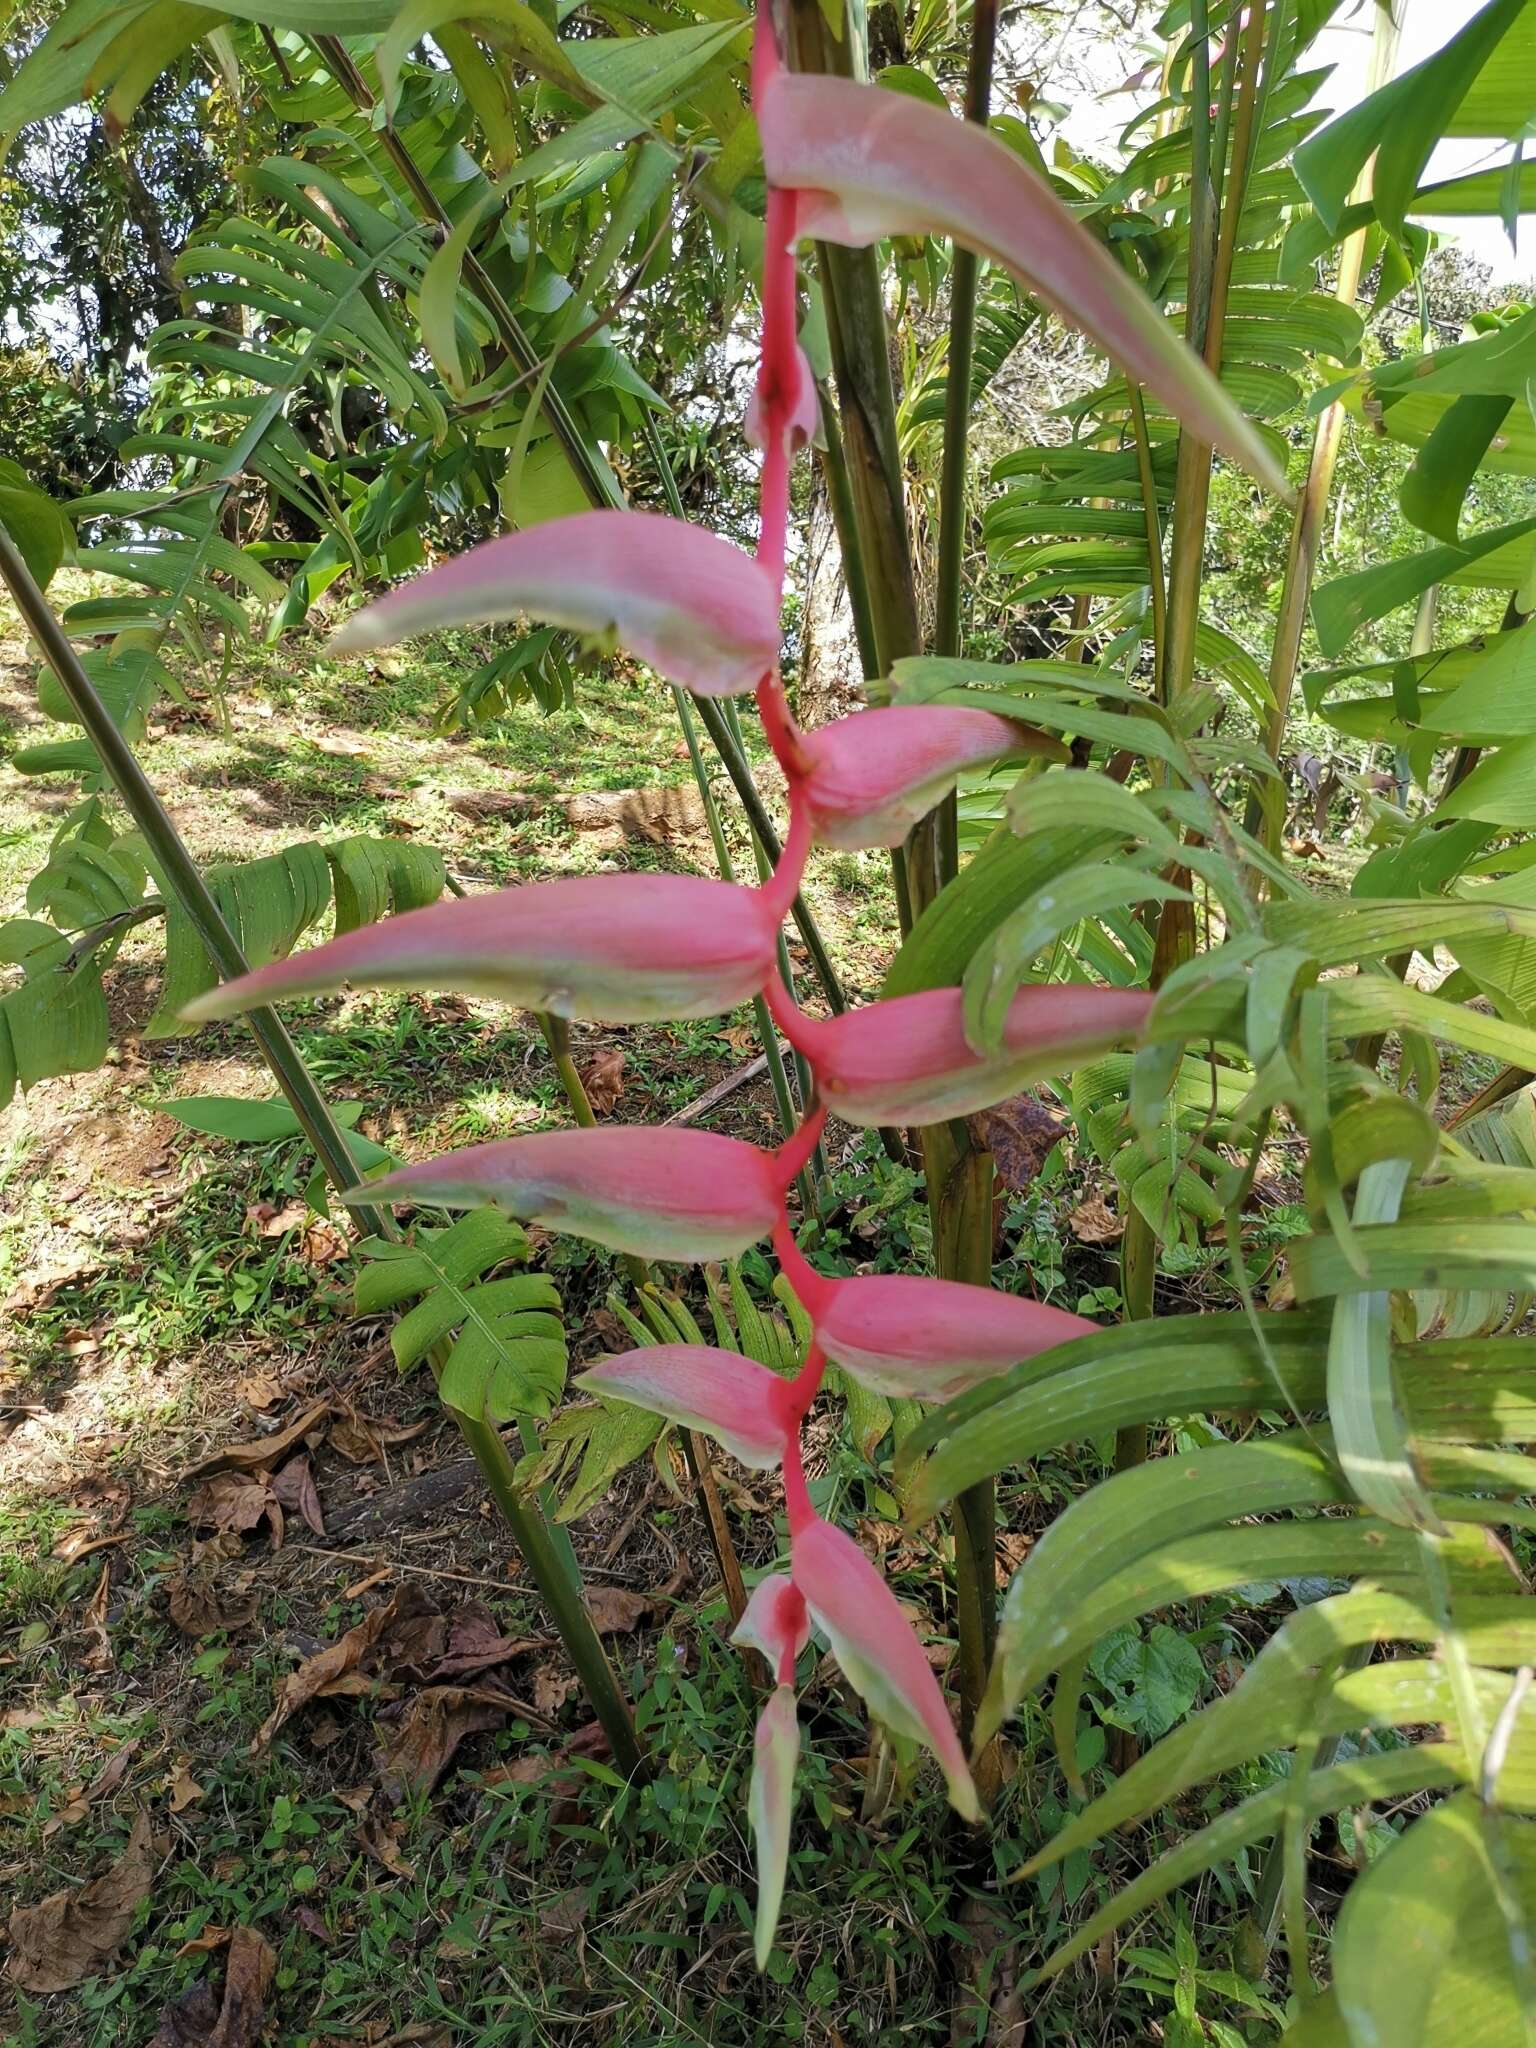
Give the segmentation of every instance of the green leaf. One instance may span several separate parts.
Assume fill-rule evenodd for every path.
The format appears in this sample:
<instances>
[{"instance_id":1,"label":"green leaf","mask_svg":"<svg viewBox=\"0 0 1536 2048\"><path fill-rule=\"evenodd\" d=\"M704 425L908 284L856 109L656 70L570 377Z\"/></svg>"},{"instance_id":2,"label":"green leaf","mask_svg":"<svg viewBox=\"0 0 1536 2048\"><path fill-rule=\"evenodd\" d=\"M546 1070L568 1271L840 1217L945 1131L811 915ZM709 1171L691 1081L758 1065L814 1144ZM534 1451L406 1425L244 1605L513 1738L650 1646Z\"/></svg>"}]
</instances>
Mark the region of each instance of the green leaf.
<instances>
[{"instance_id":1,"label":"green leaf","mask_svg":"<svg viewBox=\"0 0 1536 2048\"><path fill-rule=\"evenodd\" d=\"M1431 1722L1445 1695L1444 1674L1426 1661L1397 1657L1362 1668L1351 1654L1381 1644L1433 1645L1440 1627L1416 1594L1366 1589L1329 1597L1299 1608L1283 1622L1233 1688L1207 1704L1196 1717L1139 1757L1029 1860L1025 1875L1046 1867L1186 1796L1191 1790L1262 1756L1328 1737L1329 1733ZM1536 1653L1536 1625L1524 1596L1512 1591L1502 1595L1460 1593L1456 1606L1468 1653L1478 1664L1513 1670Z\"/></svg>"},{"instance_id":2,"label":"green leaf","mask_svg":"<svg viewBox=\"0 0 1536 2048\"><path fill-rule=\"evenodd\" d=\"M1042 1681L1061 1660L1056 1641L1064 1621L1108 1579L1176 1539L1249 1516L1338 1502L1348 1497L1337 1476L1297 1432L1243 1445L1221 1445L1158 1460L1106 1479L1072 1502L1039 1539L1013 1578L1005 1598L999 1644L1008 1662L1007 1701L1011 1705Z\"/></svg>"},{"instance_id":3,"label":"green leaf","mask_svg":"<svg viewBox=\"0 0 1536 2048\"><path fill-rule=\"evenodd\" d=\"M1536 1223L1503 1221L1476 1223L1442 1222L1379 1224L1355 1231L1364 1269L1356 1272L1331 1236L1313 1236L1294 1240L1288 1249L1291 1276L1298 1300L1308 1301L1328 1295L1387 1290L1474 1287L1497 1287L1536 1293Z\"/></svg>"},{"instance_id":4,"label":"green leaf","mask_svg":"<svg viewBox=\"0 0 1536 2048\"><path fill-rule=\"evenodd\" d=\"M1460 514L1465 498L1491 443L1510 409L1510 397L1467 395L1455 400L1425 441L1399 489L1399 506L1409 522L1452 546L1459 545Z\"/></svg>"},{"instance_id":5,"label":"green leaf","mask_svg":"<svg viewBox=\"0 0 1536 2048\"><path fill-rule=\"evenodd\" d=\"M443 857L432 848L401 840L358 836L325 845L322 850L331 868L336 910L336 935L437 901L447 884Z\"/></svg>"},{"instance_id":6,"label":"green leaf","mask_svg":"<svg viewBox=\"0 0 1536 2048\"><path fill-rule=\"evenodd\" d=\"M617 1474L645 1453L660 1436L665 1425L662 1417L621 1402L598 1402L593 1412L581 1411L587 1422L582 1457L576 1477L562 1500L555 1518L560 1525L574 1520L601 1501Z\"/></svg>"},{"instance_id":7,"label":"green leaf","mask_svg":"<svg viewBox=\"0 0 1536 2048\"><path fill-rule=\"evenodd\" d=\"M292 1108L282 1099L257 1100L219 1095L206 1095L157 1101L151 1107L193 1130L243 1143L268 1144L302 1135L302 1127ZM332 1103L333 1118L346 1129L356 1124L366 1106L359 1102Z\"/></svg>"},{"instance_id":8,"label":"green leaf","mask_svg":"<svg viewBox=\"0 0 1536 2048\"><path fill-rule=\"evenodd\" d=\"M1326 659L1338 656L1360 628L1419 598L1431 585L1452 580L1476 580L1492 574L1495 587L1517 588L1529 561L1536 519L1527 519L1477 535L1455 546L1444 546L1358 571L1319 586L1312 597L1312 609L1319 645Z\"/></svg>"},{"instance_id":9,"label":"green leaf","mask_svg":"<svg viewBox=\"0 0 1536 2048\"><path fill-rule=\"evenodd\" d=\"M964 980L964 1018L966 1038L979 1053L1001 1050L1011 1003L1039 954L1086 919L1146 902L1193 901L1189 891L1155 874L1111 862L1078 869L1045 884L1022 902L976 950Z\"/></svg>"},{"instance_id":10,"label":"green leaf","mask_svg":"<svg viewBox=\"0 0 1536 2048\"><path fill-rule=\"evenodd\" d=\"M915 1524L929 1517L966 1487L1069 1441L1109 1434L1121 1427L1194 1412L1277 1407L1307 1411L1321 1403L1325 1376L1326 1322L1310 1316L1265 1316L1256 1328L1243 1313L1232 1312L1132 1322L1059 1345L930 1413L900 1448L898 1472L909 1472L930 1451L917 1475L908 1518Z\"/></svg>"},{"instance_id":11,"label":"green leaf","mask_svg":"<svg viewBox=\"0 0 1536 2048\"><path fill-rule=\"evenodd\" d=\"M1179 1633L1165 1624L1157 1624L1144 1636L1130 1625L1113 1632L1096 1645L1089 1658L1089 1668L1101 1685L1116 1695L1116 1708L1107 1718L1150 1740L1162 1734L1184 1716L1197 1698L1206 1674L1198 1651Z\"/></svg>"},{"instance_id":12,"label":"green leaf","mask_svg":"<svg viewBox=\"0 0 1536 2048\"><path fill-rule=\"evenodd\" d=\"M1388 1293L1377 1290L1346 1294L1335 1304L1328 1359L1328 1405L1338 1457L1351 1488L1362 1504L1392 1522L1442 1535L1445 1531L1411 1462L1407 1432L1397 1408L1392 1356L1391 1303ZM1406 1158L1382 1158L1368 1165L1361 1174L1352 1221L1354 1228L1393 1224L1411 1167Z\"/></svg>"},{"instance_id":13,"label":"green leaf","mask_svg":"<svg viewBox=\"0 0 1536 2048\"><path fill-rule=\"evenodd\" d=\"M0 459L0 525L6 529L36 582L45 590L59 566L74 551L74 531L64 511L49 497L30 483L21 467L8 459Z\"/></svg>"},{"instance_id":14,"label":"green leaf","mask_svg":"<svg viewBox=\"0 0 1536 2048\"><path fill-rule=\"evenodd\" d=\"M1233 1861L1248 1844L1271 1837L1284 1821L1291 1789L1284 1779L1220 1814L1217 1819L1180 1841L1080 1925L1071 1939L1053 1952L1032 1982L1047 1981L1130 1919L1143 1912L1177 1888L1219 1864ZM1440 1744L1360 1757L1308 1775L1303 1800L1303 1817L1308 1820L1347 1808L1405 1797L1456 1782L1452 1745Z\"/></svg>"},{"instance_id":15,"label":"green leaf","mask_svg":"<svg viewBox=\"0 0 1536 2048\"><path fill-rule=\"evenodd\" d=\"M1531 2037L1531 1961L1536 1935L1536 1833L1530 1825L1485 1809L1470 1789L1440 1803L1421 1817L1350 1887L1340 1915L1333 1949L1334 1995L1354 2048L1390 2043L1392 2048L1525 2048Z\"/></svg>"},{"instance_id":16,"label":"green leaf","mask_svg":"<svg viewBox=\"0 0 1536 2048\"><path fill-rule=\"evenodd\" d=\"M1491 0L1444 47L1340 117L1302 145L1295 157L1295 172L1324 220L1335 227L1362 169L1375 152L1372 199L1379 220L1400 231L1417 182L1440 136L1447 132L1475 80L1523 13L1526 0Z\"/></svg>"},{"instance_id":17,"label":"green leaf","mask_svg":"<svg viewBox=\"0 0 1536 2048\"><path fill-rule=\"evenodd\" d=\"M361 1248L369 1261L358 1274L354 1296L357 1313L371 1316L420 1297L395 1326L390 1339L398 1367L408 1371L438 1345L453 1340L438 1388L446 1405L495 1422L548 1413L565 1385L566 1351L558 1291L542 1273L489 1278L500 1264L527 1259L527 1233L495 1208L473 1210L446 1229L417 1228L409 1248L369 1239Z\"/></svg>"}]
</instances>

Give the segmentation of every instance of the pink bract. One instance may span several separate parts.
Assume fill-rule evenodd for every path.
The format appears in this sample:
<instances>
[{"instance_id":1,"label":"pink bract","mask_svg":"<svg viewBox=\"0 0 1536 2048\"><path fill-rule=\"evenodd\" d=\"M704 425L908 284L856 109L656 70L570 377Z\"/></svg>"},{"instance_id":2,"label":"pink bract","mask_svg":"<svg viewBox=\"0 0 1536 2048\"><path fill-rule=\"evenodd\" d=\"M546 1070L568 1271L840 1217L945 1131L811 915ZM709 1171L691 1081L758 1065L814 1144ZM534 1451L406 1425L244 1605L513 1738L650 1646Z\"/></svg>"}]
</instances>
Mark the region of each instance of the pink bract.
<instances>
[{"instance_id":1,"label":"pink bract","mask_svg":"<svg viewBox=\"0 0 1536 2048\"><path fill-rule=\"evenodd\" d=\"M733 1457L752 1469L772 1469L781 1464L787 1437L797 1423L786 1402L787 1382L761 1365L738 1354L706 1346L679 1344L645 1346L600 1362L579 1375L577 1383L599 1394L615 1397L715 1437Z\"/></svg>"},{"instance_id":2,"label":"pink bract","mask_svg":"<svg viewBox=\"0 0 1536 2048\"><path fill-rule=\"evenodd\" d=\"M1035 729L985 711L955 706L899 706L854 713L799 738L806 766L802 800L808 805L816 838L822 844L851 850L901 845L913 825L949 793L962 771L1013 754L1044 754L1061 760L1068 757L1060 743Z\"/></svg>"},{"instance_id":3,"label":"pink bract","mask_svg":"<svg viewBox=\"0 0 1536 2048\"><path fill-rule=\"evenodd\" d=\"M1147 388L1202 440L1223 450L1277 495L1287 495L1286 480L1270 449L1198 357L1178 338L1163 315L1030 167L985 129L900 93L845 79L783 72L766 81L757 108L767 175L773 185L797 189L799 234L857 247L898 234L944 234L1003 266Z\"/></svg>"},{"instance_id":4,"label":"pink bract","mask_svg":"<svg viewBox=\"0 0 1536 2048\"><path fill-rule=\"evenodd\" d=\"M1021 990L1010 1007L999 1053L979 1056L965 1038L960 989L945 988L884 1000L830 1019L808 1019L781 1003L770 985L768 991L781 1026L812 1062L823 1101L831 1112L856 1125L925 1124L968 1115L1135 1038L1151 1009L1153 997L1147 992L1072 984L1039 985Z\"/></svg>"},{"instance_id":5,"label":"pink bract","mask_svg":"<svg viewBox=\"0 0 1536 2048\"><path fill-rule=\"evenodd\" d=\"M755 1731L754 1758L748 1806L753 1837L758 1886L754 1936L755 1961L759 1972L766 1967L772 1947L785 1883L794 1800L794 1777L801 1744L794 1692L789 1685L780 1685L771 1693L759 1717Z\"/></svg>"},{"instance_id":6,"label":"pink bract","mask_svg":"<svg viewBox=\"0 0 1536 2048\"><path fill-rule=\"evenodd\" d=\"M770 1573L759 1582L749 1599L744 1614L730 1637L733 1645L757 1649L766 1659L779 1682L789 1682L796 1660L809 1639L809 1618L804 1599L789 1577Z\"/></svg>"},{"instance_id":7,"label":"pink bract","mask_svg":"<svg viewBox=\"0 0 1536 2048\"><path fill-rule=\"evenodd\" d=\"M946 1400L1036 1354L1097 1330L1095 1323L1067 1311L981 1286L916 1275L878 1275L837 1280L816 1318L817 1337L831 1359L869 1386L889 1396L934 1401Z\"/></svg>"},{"instance_id":8,"label":"pink bract","mask_svg":"<svg viewBox=\"0 0 1536 2048\"><path fill-rule=\"evenodd\" d=\"M436 904L345 935L217 988L186 1008L194 1022L289 997L332 991L349 982L375 987L443 989L494 997L563 1016L623 1023L719 1014L752 997L774 970L778 916L773 904L757 892L701 876L623 874L554 880Z\"/></svg>"},{"instance_id":9,"label":"pink bract","mask_svg":"<svg viewBox=\"0 0 1536 2048\"><path fill-rule=\"evenodd\" d=\"M781 1209L786 1157L711 1132L638 1127L557 1130L471 1147L384 1176L348 1194L349 1201L408 1201L459 1209L493 1201L517 1215L641 1258L684 1262L735 1257L770 1232Z\"/></svg>"},{"instance_id":10,"label":"pink bract","mask_svg":"<svg viewBox=\"0 0 1536 2048\"><path fill-rule=\"evenodd\" d=\"M877 1718L893 1731L931 1750L944 1772L952 1805L969 1821L980 1819L979 1804L962 1749L928 1659L886 1584L854 1541L840 1530L814 1516L791 1535L792 1575L816 1622L828 1638L841 1669Z\"/></svg>"},{"instance_id":11,"label":"pink bract","mask_svg":"<svg viewBox=\"0 0 1536 2048\"><path fill-rule=\"evenodd\" d=\"M415 579L350 619L330 642L336 652L370 649L444 626L528 617L596 636L616 635L618 642L669 679L707 696L748 692L778 658L779 608L776 584L758 563L715 534L683 521L640 511L598 510L561 518L489 541Z\"/></svg>"}]
</instances>

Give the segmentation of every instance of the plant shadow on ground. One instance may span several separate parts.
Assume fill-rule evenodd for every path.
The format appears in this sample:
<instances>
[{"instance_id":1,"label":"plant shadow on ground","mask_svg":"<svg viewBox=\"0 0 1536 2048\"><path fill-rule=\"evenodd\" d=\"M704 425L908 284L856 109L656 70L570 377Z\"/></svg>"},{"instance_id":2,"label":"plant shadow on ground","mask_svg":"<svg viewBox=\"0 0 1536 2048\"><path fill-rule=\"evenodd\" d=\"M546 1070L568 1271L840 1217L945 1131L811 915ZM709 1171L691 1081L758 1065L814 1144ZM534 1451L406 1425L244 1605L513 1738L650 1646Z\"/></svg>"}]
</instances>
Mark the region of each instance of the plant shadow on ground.
<instances>
[{"instance_id":1,"label":"plant shadow on ground","mask_svg":"<svg viewBox=\"0 0 1536 2048\"><path fill-rule=\"evenodd\" d=\"M798 1824L779 1948L763 1980L751 1968L752 1875L744 1806L755 1706L679 1456L629 1466L571 1532L591 1585L634 1595L610 1644L658 1763L651 1783L627 1787L606 1762L520 1568L424 1378L397 1380L382 1325L351 1318L346 1231L302 1211L311 1162L297 1143L240 1149L186 1132L156 1105L196 1093L268 1098L272 1085L238 1024L153 1043L138 1036L158 994L158 932L134 933L109 977L116 1045L100 1071L44 1084L0 1117L0 1878L15 1904L32 1905L110 1864L141 1807L155 1822L159 1870L112 1968L57 1996L0 1993L6 2039L27 2048L143 2048L167 2005L220 1966L213 1933L252 1924L277 1950L268 2017L282 2043L698 2042L1145 2041L1145 1999L1087 1970L1034 1999L1017 1980L1156 1843L1146 1838L1023 1888L999 1882L1058 1821L1064 1790L1034 1709L1014 1730L1020 1767L983 1838L956 1835L928 1772L890 1805L866 1791L886 1762L829 1661L807 1686ZM708 842L584 836L552 799L686 776L675 729L627 683L585 686L581 712L525 713L453 740L426 731L458 663L450 656L373 681L295 661L277 681L242 680L227 733L202 720L168 730L151 751L152 770L203 857L253 856L322 829L412 831L485 881L612 862L712 869ZM488 1001L361 996L291 1008L294 1034L330 1097L363 1105L361 1128L404 1158L565 1119L553 1067L529 1018ZM450 1612L477 1600L516 1651L493 1675L515 1701L465 1738L435 1786L389 1804L377 1763L421 1686L376 1672L359 1693L313 1703L252 1753L285 1678L406 1587ZM897 1590L947 1638L952 1563L936 1531L899 1531L888 1439L866 1455L831 1413L811 1445L818 1504L876 1547ZM894 1269L928 1257L921 1178L835 1126L815 1254L829 1270ZM1115 1314L1115 1245L1077 1241L1067 1217L1096 1187L1090 1167L1070 1162L999 1213L999 1281L1073 1309ZM727 1019L574 1033L578 1064L624 1054L614 1120L653 1122L676 1114L756 1052L746 1011ZM281 1548L269 1518L244 1531L194 1522L198 1462L221 1447L270 1441L323 1405L303 1443L321 1534L290 1506ZM884 863L861 855L819 861L810 892L854 987L878 987L895 926ZM538 1242L562 1290L574 1365L628 1341L606 1306L616 1268L568 1239ZM1111 1450L1098 1444L1005 1481L1000 1577ZM0 800L0 887L31 872L60 809L51 787L11 781ZM775 1494L721 1461L725 1510L748 1573L772 1567L785 1540ZM707 1121L760 1143L775 1139L773 1101L758 1078L733 1091ZM1216 1601L1193 1617L1208 1667L1240 1649ZM506 792L509 771L541 804L513 814L454 799ZM1126 1691L1111 1674L1088 1687L1095 1716L1126 1715ZM1215 1287L1216 1253L1164 1282L1185 1295ZM1205 1954L1241 1901L1202 1899ZM957 1979L977 1987L976 2026L954 2034ZM1103 1727L1094 1719L1081 1762L1103 1769Z\"/></svg>"}]
</instances>

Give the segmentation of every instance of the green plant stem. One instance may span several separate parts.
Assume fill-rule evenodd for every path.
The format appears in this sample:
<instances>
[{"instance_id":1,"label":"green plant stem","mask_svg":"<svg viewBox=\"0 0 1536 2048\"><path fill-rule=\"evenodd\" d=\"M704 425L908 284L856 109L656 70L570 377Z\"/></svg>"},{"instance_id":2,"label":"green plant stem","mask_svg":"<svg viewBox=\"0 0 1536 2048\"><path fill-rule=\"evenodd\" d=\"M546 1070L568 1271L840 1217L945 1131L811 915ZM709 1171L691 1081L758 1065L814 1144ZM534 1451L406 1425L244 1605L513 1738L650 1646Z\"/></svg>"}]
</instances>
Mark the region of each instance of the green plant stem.
<instances>
[{"instance_id":1,"label":"green plant stem","mask_svg":"<svg viewBox=\"0 0 1536 2048\"><path fill-rule=\"evenodd\" d=\"M1192 0L1190 37L1193 72L1191 98L1192 195L1186 339L1204 358L1213 375L1220 377L1227 301L1258 113L1267 9L1253 7L1243 30L1237 98L1231 126L1231 157L1218 214L1215 195L1216 166L1211 139L1208 22L1205 0ZM1212 459L1212 449L1185 430L1179 438L1164 663L1160 680L1161 700L1171 706L1193 681Z\"/></svg>"},{"instance_id":2,"label":"green plant stem","mask_svg":"<svg viewBox=\"0 0 1536 2048\"><path fill-rule=\"evenodd\" d=\"M1321 413L1315 427L1305 480L1294 511L1268 673L1270 708L1262 742L1269 760L1277 766L1283 745L1326 511L1345 426L1345 407L1337 400ZM1378 6L1375 10L1369 76L1364 90L1367 97L1392 78L1400 32L1401 4ZM1284 817L1283 792L1268 778L1256 778L1245 810L1244 825L1250 835L1261 836L1271 852L1278 848ZM1342 242L1333 297L1351 308L1358 297L1369 231L1364 226ZM1372 184L1369 163L1350 195L1352 202L1368 197ZM1265 803L1266 789L1272 792L1272 802Z\"/></svg>"},{"instance_id":3,"label":"green plant stem","mask_svg":"<svg viewBox=\"0 0 1536 2048\"><path fill-rule=\"evenodd\" d=\"M512 1461L499 1431L486 1420L450 1409L514 1539L575 1668L593 1710L608 1737L616 1767L631 1777L643 1772L646 1762L626 1700L578 1589L569 1579L542 1516L532 1510L517 1486Z\"/></svg>"},{"instance_id":4,"label":"green plant stem","mask_svg":"<svg viewBox=\"0 0 1536 2048\"><path fill-rule=\"evenodd\" d=\"M972 375L979 263L973 252L954 249L939 501L939 531L933 643L936 654L960 653ZM949 1125L922 1133L932 1206L936 1179L939 1201L932 1210L937 1271L944 1277L991 1284L993 1161L964 1125ZM959 1690L962 1740L969 1746L996 1648L996 1484L991 1478L967 1489L957 1498L950 1518L955 1554ZM933 896L959 873L958 806L953 793L917 826L908 843L907 875L913 915L925 908L930 878ZM985 127L989 112L997 28L997 0L974 0L964 113L968 121ZM996 1747L976 1761L984 1797L995 1791Z\"/></svg>"},{"instance_id":5,"label":"green plant stem","mask_svg":"<svg viewBox=\"0 0 1536 2048\"><path fill-rule=\"evenodd\" d=\"M818 389L824 446L818 451L826 481L864 681L874 681L880 674L868 580L852 495L840 421L825 388Z\"/></svg>"},{"instance_id":6,"label":"green plant stem","mask_svg":"<svg viewBox=\"0 0 1536 2048\"><path fill-rule=\"evenodd\" d=\"M250 969L208 886L126 739L116 727L80 662L75 649L4 528L0 526L0 575L160 870L163 885L189 919L223 979L236 980ZM640 1767L641 1753L628 1707L618 1690L592 1621L579 1597L573 1551L568 1565L543 1517L516 1493L508 1449L493 1426L451 1410L531 1571L613 1749L629 1771ZM329 1181L341 1192L353 1186L358 1175L344 1136L280 1018L270 1009L247 1012L247 1021L278 1086L313 1147ZM350 1207L364 1228L389 1240L400 1236L391 1211L358 1202Z\"/></svg>"},{"instance_id":7,"label":"green plant stem","mask_svg":"<svg viewBox=\"0 0 1536 2048\"><path fill-rule=\"evenodd\" d=\"M1139 387L1133 383L1128 384L1128 397L1148 553L1150 602L1153 634L1153 676L1163 675L1167 636L1167 597L1163 550L1163 538L1150 439L1143 398Z\"/></svg>"}]
</instances>

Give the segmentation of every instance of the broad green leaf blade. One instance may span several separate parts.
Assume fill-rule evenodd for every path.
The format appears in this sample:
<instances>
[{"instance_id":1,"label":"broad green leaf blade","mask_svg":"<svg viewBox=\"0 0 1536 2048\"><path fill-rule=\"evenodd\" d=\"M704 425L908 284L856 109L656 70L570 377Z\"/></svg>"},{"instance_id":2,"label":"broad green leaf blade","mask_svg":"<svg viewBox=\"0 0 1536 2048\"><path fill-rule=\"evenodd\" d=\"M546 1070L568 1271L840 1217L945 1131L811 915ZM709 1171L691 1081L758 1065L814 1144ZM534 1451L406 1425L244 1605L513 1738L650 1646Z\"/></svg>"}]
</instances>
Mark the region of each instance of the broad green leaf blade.
<instances>
[{"instance_id":1,"label":"broad green leaf blade","mask_svg":"<svg viewBox=\"0 0 1536 2048\"><path fill-rule=\"evenodd\" d=\"M1061 1345L932 1412L902 1445L898 1468L907 1473L929 1452L917 1475L908 1516L915 1524L929 1517L966 1487L1067 1442L1172 1415L1223 1409L1315 1409L1323 1398L1327 1323L1313 1316L1264 1316L1258 1332L1239 1311L1133 1322Z\"/></svg>"},{"instance_id":2,"label":"broad green leaf blade","mask_svg":"<svg viewBox=\"0 0 1536 2048\"><path fill-rule=\"evenodd\" d=\"M1532 1984L1532 1955L1536 1948L1536 1825L1485 1809L1468 1789L1425 1813L1350 1887L1338 1923L1333 1952L1336 2002L1354 2048L1527 2048L1536 2027L1536 1993Z\"/></svg>"}]
</instances>

